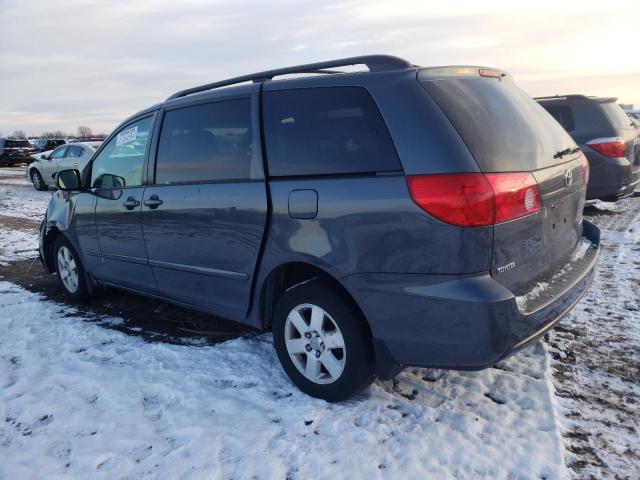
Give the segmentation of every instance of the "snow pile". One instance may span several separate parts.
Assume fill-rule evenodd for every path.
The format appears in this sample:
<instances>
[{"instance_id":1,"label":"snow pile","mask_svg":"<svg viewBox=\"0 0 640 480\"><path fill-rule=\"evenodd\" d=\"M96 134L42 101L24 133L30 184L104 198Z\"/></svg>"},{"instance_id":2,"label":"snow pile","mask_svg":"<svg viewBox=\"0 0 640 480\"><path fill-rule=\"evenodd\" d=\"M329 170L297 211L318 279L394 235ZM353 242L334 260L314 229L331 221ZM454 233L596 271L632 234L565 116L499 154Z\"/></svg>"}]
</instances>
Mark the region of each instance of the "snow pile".
<instances>
[{"instance_id":1,"label":"snow pile","mask_svg":"<svg viewBox=\"0 0 640 480\"><path fill-rule=\"evenodd\" d=\"M494 368L475 373L410 369L393 381L374 385L358 399L335 405L305 396L289 383L277 362L269 335L237 339L213 346L196 347L150 342L109 329L97 319L80 318L76 312L7 282L0 282L0 437L0 478L52 477L97 478L333 478L566 478L561 441L557 428L545 352L540 343Z\"/></svg>"}]
</instances>

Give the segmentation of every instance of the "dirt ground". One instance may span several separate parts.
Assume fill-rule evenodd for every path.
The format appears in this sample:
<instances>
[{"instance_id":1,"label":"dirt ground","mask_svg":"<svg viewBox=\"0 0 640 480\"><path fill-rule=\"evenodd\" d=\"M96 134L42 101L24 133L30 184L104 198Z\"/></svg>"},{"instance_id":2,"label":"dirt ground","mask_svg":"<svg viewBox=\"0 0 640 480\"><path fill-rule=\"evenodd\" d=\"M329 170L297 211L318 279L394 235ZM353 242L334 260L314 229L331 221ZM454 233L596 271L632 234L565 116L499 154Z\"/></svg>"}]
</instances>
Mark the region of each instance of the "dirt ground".
<instances>
[{"instance_id":1,"label":"dirt ground","mask_svg":"<svg viewBox=\"0 0 640 480\"><path fill-rule=\"evenodd\" d=\"M108 326L126 333L139 335L151 341L161 341L175 343L194 343L211 344L237 337L244 334L250 334L254 331L232 321L186 309L156 300L114 289L106 290L90 301L80 304L72 304L68 302L55 275L46 274L38 258L13 262L2 268L2 279L15 283L31 291L45 295L48 299L71 306L85 314L91 314L97 317L121 317L125 322Z\"/></svg>"}]
</instances>

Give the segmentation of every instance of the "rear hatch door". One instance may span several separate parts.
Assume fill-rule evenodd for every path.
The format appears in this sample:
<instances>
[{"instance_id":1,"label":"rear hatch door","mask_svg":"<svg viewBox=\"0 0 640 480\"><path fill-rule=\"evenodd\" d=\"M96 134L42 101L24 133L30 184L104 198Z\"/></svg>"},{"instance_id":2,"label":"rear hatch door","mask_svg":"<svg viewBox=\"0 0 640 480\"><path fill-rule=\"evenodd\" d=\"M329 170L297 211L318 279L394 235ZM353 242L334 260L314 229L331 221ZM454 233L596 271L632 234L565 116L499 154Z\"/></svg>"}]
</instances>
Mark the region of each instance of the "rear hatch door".
<instances>
[{"instance_id":1,"label":"rear hatch door","mask_svg":"<svg viewBox=\"0 0 640 480\"><path fill-rule=\"evenodd\" d=\"M542 209L533 214L495 225L491 273L494 278L517 295L528 292L542 279L561 269L569 260L582 234L582 214L586 189L583 172L583 156L573 140L547 111L514 84L509 76L496 70L467 67L441 73L433 68L419 71L418 78L452 122L484 173L509 172L531 172L539 186L542 198Z\"/></svg>"}]
</instances>

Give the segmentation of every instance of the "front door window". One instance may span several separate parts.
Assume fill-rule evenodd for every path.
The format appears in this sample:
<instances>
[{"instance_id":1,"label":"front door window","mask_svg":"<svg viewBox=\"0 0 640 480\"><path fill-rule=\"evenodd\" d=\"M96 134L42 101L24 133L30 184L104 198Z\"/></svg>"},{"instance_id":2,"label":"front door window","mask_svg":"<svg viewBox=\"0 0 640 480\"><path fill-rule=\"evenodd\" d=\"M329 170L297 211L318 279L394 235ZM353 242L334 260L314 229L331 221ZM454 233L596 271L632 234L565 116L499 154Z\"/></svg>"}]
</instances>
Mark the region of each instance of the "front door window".
<instances>
[{"instance_id":1,"label":"front door window","mask_svg":"<svg viewBox=\"0 0 640 480\"><path fill-rule=\"evenodd\" d=\"M92 165L91 184L92 188L113 188L115 184L119 188L133 187L142 185L142 175L146 146L148 142L152 117L146 117L125 127L114 136L94 160Z\"/></svg>"}]
</instances>

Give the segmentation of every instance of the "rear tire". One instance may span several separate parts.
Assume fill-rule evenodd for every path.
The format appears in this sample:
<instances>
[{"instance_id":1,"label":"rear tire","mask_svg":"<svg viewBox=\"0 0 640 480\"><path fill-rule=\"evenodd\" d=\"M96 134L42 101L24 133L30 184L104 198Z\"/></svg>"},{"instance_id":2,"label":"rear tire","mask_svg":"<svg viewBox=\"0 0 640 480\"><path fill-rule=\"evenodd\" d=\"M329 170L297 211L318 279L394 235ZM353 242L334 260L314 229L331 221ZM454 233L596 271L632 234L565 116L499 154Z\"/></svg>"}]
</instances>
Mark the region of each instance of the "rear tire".
<instances>
[{"instance_id":1,"label":"rear tire","mask_svg":"<svg viewBox=\"0 0 640 480\"><path fill-rule=\"evenodd\" d=\"M363 317L352 301L325 280L319 279L293 287L288 290L279 298L275 308L272 328L275 349L285 373L299 389L311 396L333 402L345 400L369 386L375 378L373 350L370 335Z\"/></svg>"},{"instance_id":2,"label":"rear tire","mask_svg":"<svg viewBox=\"0 0 640 480\"><path fill-rule=\"evenodd\" d=\"M33 185L36 190L41 191L47 190L48 188L41 175L38 170L34 169L32 169L30 175L31 180Z\"/></svg>"},{"instance_id":3,"label":"rear tire","mask_svg":"<svg viewBox=\"0 0 640 480\"><path fill-rule=\"evenodd\" d=\"M88 300L91 296L87 283L85 271L77 253L69 241L63 235L59 235L54 244L54 260L58 281L68 297L75 301L81 302Z\"/></svg>"}]
</instances>

